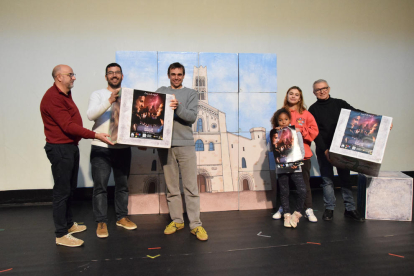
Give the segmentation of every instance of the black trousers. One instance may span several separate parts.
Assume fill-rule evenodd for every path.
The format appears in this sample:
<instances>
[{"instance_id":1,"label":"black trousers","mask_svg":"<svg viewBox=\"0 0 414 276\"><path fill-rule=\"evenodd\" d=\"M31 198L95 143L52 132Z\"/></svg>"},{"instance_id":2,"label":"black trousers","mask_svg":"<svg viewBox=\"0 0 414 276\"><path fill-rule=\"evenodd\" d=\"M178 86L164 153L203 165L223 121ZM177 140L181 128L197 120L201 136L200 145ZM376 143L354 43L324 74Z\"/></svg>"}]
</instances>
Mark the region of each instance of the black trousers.
<instances>
[{"instance_id":1,"label":"black trousers","mask_svg":"<svg viewBox=\"0 0 414 276\"><path fill-rule=\"evenodd\" d=\"M107 203L107 187L112 168L115 184L115 206L116 216L118 221L127 216L128 212L128 196L129 194L127 181L130 173L131 157L131 148L115 149L108 148L92 145L90 159L91 164L92 178L94 183L93 194L93 210L96 222L108 222L107 213L108 206Z\"/></svg>"},{"instance_id":2,"label":"black trousers","mask_svg":"<svg viewBox=\"0 0 414 276\"><path fill-rule=\"evenodd\" d=\"M310 177L311 161L310 159L302 161L305 163L301 166L303 179L304 182L306 187L306 197L304 203L303 209L305 210L309 208L312 208L312 195L310 185ZM274 206L283 206L280 200L280 196L276 196L276 205ZM277 195L280 195L280 188L278 184L277 187ZM278 209L279 207L275 208Z\"/></svg>"},{"instance_id":3,"label":"black trousers","mask_svg":"<svg viewBox=\"0 0 414 276\"><path fill-rule=\"evenodd\" d=\"M52 172L54 180L53 193L53 216L55 227L55 231L56 237L62 237L68 233L68 229L72 227L73 225L71 206L73 194L77 186L77 181L79 166L79 150L77 145L71 144L54 144L46 143L44 148L51 165Z\"/></svg>"},{"instance_id":4,"label":"black trousers","mask_svg":"<svg viewBox=\"0 0 414 276\"><path fill-rule=\"evenodd\" d=\"M306 198L304 204L304 209L312 208L312 195L310 185L310 178L311 160L309 159L303 161L304 164L301 166L303 179L306 186Z\"/></svg>"},{"instance_id":5,"label":"black trousers","mask_svg":"<svg viewBox=\"0 0 414 276\"><path fill-rule=\"evenodd\" d=\"M278 183L280 191L280 198L284 213L294 213L290 211L289 196L290 191L289 186L289 179L293 182L296 187L297 193L297 197L294 211L301 213L303 209L304 203L306 196L306 186L303 180L302 174L298 172L294 173L286 173L278 174Z\"/></svg>"}]
</instances>

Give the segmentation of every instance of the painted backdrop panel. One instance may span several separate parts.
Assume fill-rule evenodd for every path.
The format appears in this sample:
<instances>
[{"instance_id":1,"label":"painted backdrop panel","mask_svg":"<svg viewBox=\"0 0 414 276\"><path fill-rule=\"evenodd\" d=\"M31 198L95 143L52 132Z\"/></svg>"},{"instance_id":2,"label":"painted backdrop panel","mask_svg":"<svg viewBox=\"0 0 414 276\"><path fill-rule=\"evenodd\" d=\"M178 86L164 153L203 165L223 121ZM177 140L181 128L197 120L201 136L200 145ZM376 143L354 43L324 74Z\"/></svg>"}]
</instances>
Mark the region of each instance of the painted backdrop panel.
<instances>
[{"instance_id":1,"label":"painted backdrop panel","mask_svg":"<svg viewBox=\"0 0 414 276\"><path fill-rule=\"evenodd\" d=\"M271 169L271 161L266 150L267 134L270 130L270 119L276 108L276 55L272 54L203 53L183 52L117 52L117 61L124 67L124 86L129 85L140 87L139 80L151 84L154 90L161 86L169 86L167 71L169 65L174 62L180 62L185 66L186 72L183 85L199 91L198 115L193 127L195 146L197 156L198 182L201 198L202 211L212 211L246 209L271 208L274 197L266 196L266 191L270 191L275 181ZM159 163L156 150L148 149L144 151L136 151L133 155L130 179L129 183L132 194L145 196L146 194L166 192L165 179ZM154 72L153 65L157 64L157 75L153 74L146 79L139 78L140 70L145 70L144 59L151 55L149 71ZM161 202L153 202L160 205L160 212L165 212L165 207ZM225 199L229 204L219 203ZM158 87L153 86L155 79ZM154 55L158 59L154 63Z\"/></svg>"}]
</instances>

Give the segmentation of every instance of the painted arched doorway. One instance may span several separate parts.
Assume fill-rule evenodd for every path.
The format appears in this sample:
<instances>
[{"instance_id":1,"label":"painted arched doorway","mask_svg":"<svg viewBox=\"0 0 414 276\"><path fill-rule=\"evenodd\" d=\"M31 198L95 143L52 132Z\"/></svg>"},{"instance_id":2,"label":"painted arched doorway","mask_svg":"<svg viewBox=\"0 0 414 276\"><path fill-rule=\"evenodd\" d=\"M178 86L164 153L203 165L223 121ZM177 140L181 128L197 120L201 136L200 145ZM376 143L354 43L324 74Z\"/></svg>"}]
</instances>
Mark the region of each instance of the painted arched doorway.
<instances>
[{"instance_id":1,"label":"painted arched doorway","mask_svg":"<svg viewBox=\"0 0 414 276\"><path fill-rule=\"evenodd\" d=\"M201 174L197 175L197 182L200 194L201 193L205 193L207 191L206 186L206 179L204 175L199 175Z\"/></svg>"}]
</instances>

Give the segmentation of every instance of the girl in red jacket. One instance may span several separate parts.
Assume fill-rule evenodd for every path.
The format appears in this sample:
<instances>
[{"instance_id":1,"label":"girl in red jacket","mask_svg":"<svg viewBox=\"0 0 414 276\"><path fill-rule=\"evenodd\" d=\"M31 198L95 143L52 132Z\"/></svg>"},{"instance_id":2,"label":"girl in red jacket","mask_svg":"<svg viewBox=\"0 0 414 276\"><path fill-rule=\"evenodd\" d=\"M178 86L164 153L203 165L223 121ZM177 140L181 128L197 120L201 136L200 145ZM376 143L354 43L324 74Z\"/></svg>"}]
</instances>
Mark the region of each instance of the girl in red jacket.
<instances>
[{"instance_id":1,"label":"girl in red jacket","mask_svg":"<svg viewBox=\"0 0 414 276\"><path fill-rule=\"evenodd\" d=\"M294 85L293 87L289 88L284 99L284 108L290 110L291 116L291 125L295 126L296 130L302 134L305 151L304 163L301 167L304 181L306 185L307 194L304 206L305 212L305 216L312 222L317 222L317 219L313 212L312 205L312 198L310 186L310 176L311 160L312 153L310 147L311 143L317 136L319 132L316 122L312 114L306 110L301 89ZM274 219L280 219L283 213L283 209L281 206L278 211L273 216Z\"/></svg>"}]
</instances>

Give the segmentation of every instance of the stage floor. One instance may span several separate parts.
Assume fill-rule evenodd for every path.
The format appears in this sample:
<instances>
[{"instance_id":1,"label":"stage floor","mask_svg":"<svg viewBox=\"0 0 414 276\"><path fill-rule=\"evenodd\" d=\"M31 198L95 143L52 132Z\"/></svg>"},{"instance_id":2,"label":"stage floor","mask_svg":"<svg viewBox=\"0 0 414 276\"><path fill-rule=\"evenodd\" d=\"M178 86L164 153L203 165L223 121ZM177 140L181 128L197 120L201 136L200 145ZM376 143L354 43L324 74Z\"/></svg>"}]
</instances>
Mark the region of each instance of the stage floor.
<instances>
[{"instance_id":1,"label":"stage floor","mask_svg":"<svg viewBox=\"0 0 414 276\"><path fill-rule=\"evenodd\" d=\"M54 230L51 205L27 206L0 206L0 274L5 275L181 275L324 275L414 275L414 222L380 221L367 221L363 223L344 218L344 208L339 190L336 190L337 204L334 214L334 220L330 222L322 221L323 206L321 189L313 191L315 213L319 221L314 224L302 218L296 229L283 228L283 221L271 220L272 210L236 211L201 213L202 223L209 235L209 240L205 242L198 241L190 232L187 221L185 228L172 235L164 235L163 230L170 220L168 215L134 215L129 218L139 225L137 230L129 231L116 226L113 205L109 205L109 237L105 239L96 238L96 225L93 219L91 202L76 202L73 209L75 221L84 223L89 228L84 232L73 235L84 240L85 244L79 248L71 248L55 245ZM354 195L356 200L356 189Z\"/></svg>"}]
</instances>

